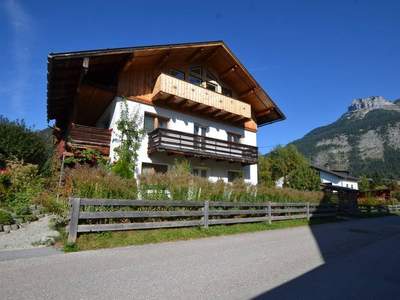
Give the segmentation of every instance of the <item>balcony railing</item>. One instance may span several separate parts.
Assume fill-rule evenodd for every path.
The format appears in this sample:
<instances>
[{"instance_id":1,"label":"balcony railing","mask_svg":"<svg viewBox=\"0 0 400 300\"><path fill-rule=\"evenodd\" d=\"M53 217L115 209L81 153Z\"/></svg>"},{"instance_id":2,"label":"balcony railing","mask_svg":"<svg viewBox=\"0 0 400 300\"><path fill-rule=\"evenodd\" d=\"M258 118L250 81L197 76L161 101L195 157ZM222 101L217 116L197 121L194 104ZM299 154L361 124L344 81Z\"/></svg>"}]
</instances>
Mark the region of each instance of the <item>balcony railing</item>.
<instances>
[{"instance_id":1,"label":"balcony railing","mask_svg":"<svg viewBox=\"0 0 400 300\"><path fill-rule=\"evenodd\" d=\"M153 89L152 100L165 105L176 103L182 110L183 108L182 103L193 112L197 114L207 114L215 118L223 118L227 120L242 121L242 122L251 119L251 107L249 104L232 98L193 84L166 74L161 73L158 78ZM192 110L193 107L197 107L195 111Z\"/></svg>"},{"instance_id":2,"label":"balcony railing","mask_svg":"<svg viewBox=\"0 0 400 300\"><path fill-rule=\"evenodd\" d=\"M228 161L233 162L239 162L243 164L255 164L258 160L258 148L253 146L202 136L163 128L157 128L149 134L148 153L162 152L200 158L203 159L211 159Z\"/></svg>"},{"instance_id":3,"label":"balcony railing","mask_svg":"<svg viewBox=\"0 0 400 300\"><path fill-rule=\"evenodd\" d=\"M68 141L68 146L72 149L94 149L100 151L103 155L108 155L110 150L111 134L111 130L107 129L94 127L75 124L72 124L69 130Z\"/></svg>"}]
</instances>

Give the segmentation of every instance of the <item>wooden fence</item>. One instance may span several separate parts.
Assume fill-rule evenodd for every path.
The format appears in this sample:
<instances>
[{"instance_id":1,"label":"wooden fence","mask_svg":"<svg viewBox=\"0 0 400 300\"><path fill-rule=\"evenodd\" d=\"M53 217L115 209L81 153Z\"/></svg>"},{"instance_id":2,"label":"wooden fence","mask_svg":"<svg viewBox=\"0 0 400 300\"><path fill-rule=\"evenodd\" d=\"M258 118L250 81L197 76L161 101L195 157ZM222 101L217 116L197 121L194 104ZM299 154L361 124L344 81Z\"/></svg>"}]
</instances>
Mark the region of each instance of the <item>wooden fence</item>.
<instances>
[{"instance_id":1,"label":"wooden fence","mask_svg":"<svg viewBox=\"0 0 400 300\"><path fill-rule=\"evenodd\" d=\"M337 207L333 205L325 205L306 203L245 203L201 201L158 201L136 200L97 199L75 198L70 198L71 205L68 242L75 242L78 233L89 232L115 231L139 229L147 229L181 227L202 226L206 228L210 225L246 223L257 222L266 222L270 224L275 220L308 219L315 217L331 217L337 215Z\"/></svg>"},{"instance_id":2,"label":"wooden fence","mask_svg":"<svg viewBox=\"0 0 400 300\"><path fill-rule=\"evenodd\" d=\"M400 211L400 204L396 204L398 205L387 205L387 206L389 213L399 213Z\"/></svg>"}]
</instances>

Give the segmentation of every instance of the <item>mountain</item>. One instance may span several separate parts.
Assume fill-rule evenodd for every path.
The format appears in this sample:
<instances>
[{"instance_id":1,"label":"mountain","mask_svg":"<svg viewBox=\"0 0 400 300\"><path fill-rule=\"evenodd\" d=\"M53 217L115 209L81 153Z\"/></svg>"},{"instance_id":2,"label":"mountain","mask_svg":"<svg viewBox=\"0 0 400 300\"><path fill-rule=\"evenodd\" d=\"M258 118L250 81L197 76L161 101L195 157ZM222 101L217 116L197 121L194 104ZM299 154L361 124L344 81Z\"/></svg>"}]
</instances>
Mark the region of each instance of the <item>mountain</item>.
<instances>
[{"instance_id":1,"label":"mountain","mask_svg":"<svg viewBox=\"0 0 400 300\"><path fill-rule=\"evenodd\" d=\"M393 102L387 100L380 96L375 96L371 97L363 98L353 100L346 113L341 116L338 120L328 125L317 128L308 133L302 138L291 143L295 145L312 163L323 166L327 164L332 168L348 170L355 175L370 175L378 174L387 178L400 178L400 99Z\"/></svg>"}]
</instances>

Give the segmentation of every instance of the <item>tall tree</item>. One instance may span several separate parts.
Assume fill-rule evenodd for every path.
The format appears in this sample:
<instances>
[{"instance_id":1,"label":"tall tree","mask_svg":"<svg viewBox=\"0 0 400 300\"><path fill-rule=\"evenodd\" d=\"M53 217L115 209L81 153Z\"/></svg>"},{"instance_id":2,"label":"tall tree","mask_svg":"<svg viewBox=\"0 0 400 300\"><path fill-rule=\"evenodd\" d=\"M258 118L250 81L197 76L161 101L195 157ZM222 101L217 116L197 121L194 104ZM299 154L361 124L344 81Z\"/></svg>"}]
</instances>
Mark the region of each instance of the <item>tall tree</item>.
<instances>
[{"instance_id":1,"label":"tall tree","mask_svg":"<svg viewBox=\"0 0 400 300\"><path fill-rule=\"evenodd\" d=\"M22 120L11 121L0 115L0 166L4 164L6 160L15 159L22 160L25 162L42 166L48 157L49 153L45 140L36 132L26 125L24 121Z\"/></svg>"},{"instance_id":2,"label":"tall tree","mask_svg":"<svg viewBox=\"0 0 400 300\"><path fill-rule=\"evenodd\" d=\"M320 180L318 174L313 170L311 168L306 158L292 145L289 145L285 147L279 146L272 150L269 154L264 157L261 157L259 161L259 179L260 183L269 186L273 186L277 180L283 178L284 186L302 190L319 190Z\"/></svg>"}]
</instances>

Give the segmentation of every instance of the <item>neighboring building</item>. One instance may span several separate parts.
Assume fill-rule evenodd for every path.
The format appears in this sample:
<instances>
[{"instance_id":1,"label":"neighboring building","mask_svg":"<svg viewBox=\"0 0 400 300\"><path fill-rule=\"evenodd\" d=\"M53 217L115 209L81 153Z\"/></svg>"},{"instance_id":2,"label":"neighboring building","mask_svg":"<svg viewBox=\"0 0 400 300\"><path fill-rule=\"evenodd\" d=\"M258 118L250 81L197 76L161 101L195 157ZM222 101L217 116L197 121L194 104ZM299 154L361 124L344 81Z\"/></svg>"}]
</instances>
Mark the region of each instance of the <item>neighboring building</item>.
<instances>
[{"instance_id":1,"label":"neighboring building","mask_svg":"<svg viewBox=\"0 0 400 300\"><path fill-rule=\"evenodd\" d=\"M348 171L340 170L334 170L330 169L327 167L322 167L313 165L312 167L317 171L319 172L319 175L321 179L321 183L325 185L339 186L340 187L356 190L358 190L358 178L351 176L349 172Z\"/></svg>"},{"instance_id":2,"label":"neighboring building","mask_svg":"<svg viewBox=\"0 0 400 300\"><path fill-rule=\"evenodd\" d=\"M177 157L184 157L190 160L195 175L206 177L214 181L220 179L231 181L238 176L243 176L245 181L253 184L257 184L257 171L258 153L256 133L259 126L285 119L283 113L222 41L111 49L50 54L48 58L48 120L55 120L55 134L57 138L59 153L73 155L75 150L90 148L99 150L113 161L115 157L114 149L118 145L116 124L120 115L122 100L126 98L130 112L138 111L143 119L143 126L147 133L140 148L136 173L157 172L166 172Z\"/></svg>"}]
</instances>

